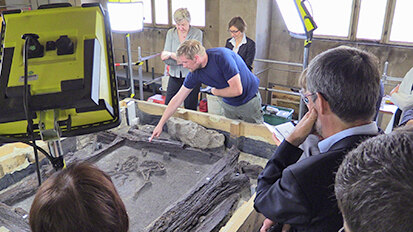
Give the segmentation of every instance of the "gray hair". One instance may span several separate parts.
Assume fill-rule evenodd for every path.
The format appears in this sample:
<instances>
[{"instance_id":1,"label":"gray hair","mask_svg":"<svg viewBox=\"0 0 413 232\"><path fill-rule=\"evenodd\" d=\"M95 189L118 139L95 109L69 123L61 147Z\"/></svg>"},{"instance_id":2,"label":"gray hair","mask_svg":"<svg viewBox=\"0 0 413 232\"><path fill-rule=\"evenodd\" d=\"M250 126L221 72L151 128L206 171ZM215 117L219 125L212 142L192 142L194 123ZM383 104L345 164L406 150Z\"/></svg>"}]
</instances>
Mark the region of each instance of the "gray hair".
<instances>
[{"instance_id":1,"label":"gray hair","mask_svg":"<svg viewBox=\"0 0 413 232\"><path fill-rule=\"evenodd\" d=\"M328 102L331 109L339 118L345 122L353 122L359 120L371 120L375 114L376 110L376 104L378 100L380 88L380 72L378 66L378 59L372 54L362 50L345 46L341 46L336 48L330 49L316 56L310 63L305 74L305 81L300 81L306 84L307 90L312 93L320 93Z\"/></svg>"},{"instance_id":2,"label":"gray hair","mask_svg":"<svg viewBox=\"0 0 413 232\"><path fill-rule=\"evenodd\" d=\"M174 15L173 15L175 23L178 23L182 21L182 20L186 20L189 24L191 21L191 17L189 12L187 8L178 8L174 13Z\"/></svg>"},{"instance_id":3,"label":"gray hair","mask_svg":"<svg viewBox=\"0 0 413 232\"><path fill-rule=\"evenodd\" d=\"M335 194L344 219L351 232L364 232L368 231L381 232L389 232L412 231L413 225L413 142L413 127L405 127L388 134L380 135L365 141L347 155L340 166L336 175L335 182Z\"/></svg>"},{"instance_id":4,"label":"gray hair","mask_svg":"<svg viewBox=\"0 0 413 232\"><path fill-rule=\"evenodd\" d=\"M177 57L184 56L188 59L193 60L195 57L195 55L199 55L201 56L205 54L206 53L205 49L198 40L192 39L184 41L178 48L177 51Z\"/></svg>"}]
</instances>

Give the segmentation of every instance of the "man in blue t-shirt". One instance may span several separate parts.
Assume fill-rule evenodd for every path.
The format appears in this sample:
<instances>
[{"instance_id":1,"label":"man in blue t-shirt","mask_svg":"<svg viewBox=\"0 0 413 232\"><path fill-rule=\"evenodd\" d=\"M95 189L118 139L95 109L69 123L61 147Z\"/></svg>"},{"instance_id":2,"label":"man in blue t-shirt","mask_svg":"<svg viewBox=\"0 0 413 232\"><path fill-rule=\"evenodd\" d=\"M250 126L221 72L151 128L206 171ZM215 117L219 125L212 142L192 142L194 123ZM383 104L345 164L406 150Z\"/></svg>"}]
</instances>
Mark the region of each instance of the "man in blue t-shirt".
<instances>
[{"instance_id":1,"label":"man in blue t-shirt","mask_svg":"<svg viewBox=\"0 0 413 232\"><path fill-rule=\"evenodd\" d=\"M210 93L217 96L222 97L222 102L225 116L232 119L239 119L247 122L256 123L263 123L263 117L261 107L261 97L258 90L259 80L248 68L240 56L228 49L224 48L214 48L206 50L198 40L188 40L181 44L177 51L178 58L184 67L190 70L190 72L185 79L183 86L173 98L166 109L158 124L154 130L150 140L160 135L164 124L174 113L195 86L200 83L210 86Z\"/></svg>"}]
</instances>

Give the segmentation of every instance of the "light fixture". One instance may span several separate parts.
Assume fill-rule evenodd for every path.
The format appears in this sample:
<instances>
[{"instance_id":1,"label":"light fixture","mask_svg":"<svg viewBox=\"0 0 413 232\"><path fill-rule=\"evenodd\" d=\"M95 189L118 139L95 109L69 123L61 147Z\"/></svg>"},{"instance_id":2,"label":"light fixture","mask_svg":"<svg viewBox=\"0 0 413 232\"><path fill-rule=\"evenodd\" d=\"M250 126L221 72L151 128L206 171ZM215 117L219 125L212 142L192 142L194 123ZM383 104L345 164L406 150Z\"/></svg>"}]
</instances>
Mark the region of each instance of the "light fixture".
<instances>
[{"instance_id":1,"label":"light fixture","mask_svg":"<svg viewBox=\"0 0 413 232\"><path fill-rule=\"evenodd\" d=\"M296 38L307 39L308 37L312 37L312 33L317 27L312 17L308 11L305 4L305 0L276 0L279 9L282 15L284 21L291 36Z\"/></svg>"},{"instance_id":2,"label":"light fixture","mask_svg":"<svg viewBox=\"0 0 413 232\"><path fill-rule=\"evenodd\" d=\"M131 0L127 1L123 0L115 1L110 0L107 4L107 6L109 13L111 28L113 32L127 33L138 32L143 30L144 24L144 7L142 1L135 1Z\"/></svg>"}]
</instances>

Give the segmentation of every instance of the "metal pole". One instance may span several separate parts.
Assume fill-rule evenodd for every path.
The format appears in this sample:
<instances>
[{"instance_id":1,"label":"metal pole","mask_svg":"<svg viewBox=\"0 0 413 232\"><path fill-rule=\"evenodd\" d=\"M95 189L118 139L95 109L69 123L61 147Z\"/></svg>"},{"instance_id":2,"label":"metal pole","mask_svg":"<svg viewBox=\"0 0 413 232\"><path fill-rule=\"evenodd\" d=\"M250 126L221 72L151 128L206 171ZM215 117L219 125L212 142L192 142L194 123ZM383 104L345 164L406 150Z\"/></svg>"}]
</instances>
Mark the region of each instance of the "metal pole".
<instances>
[{"instance_id":1,"label":"metal pole","mask_svg":"<svg viewBox=\"0 0 413 232\"><path fill-rule=\"evenodd\" d=\"M304 47L303 62L303 66L302 64L303 70L307 68L308 64L309 50L309 45L308 47L306 46Z\"/></svg>"},{"instance_id":2,"label":"metal pole","mask_svg":"<svg viewBox=\"0 0 413 232\"><path fill-rule=\"evenodd\" d=\"M309 50L309 46L304 46L303 63L303 70L305 70L308 65ZM299 110L298 120L301 120L303 116L306 111L306 107L303 101L303 99L300 99Z\"/></svg>"},{"instance_id":3,"label":"metal pole","mask_svg":"<svg viewBox=\"0 0 413 232\"><path fill-rule=\"evenodd\" d=\"M288 91L276 89L261 87L259 87L259 90L262 90L272 92L282 93L285 94L297 96L301 96L300 94L292 91Z\"/></svg>"},{"instance_id":4,"label":"metal pole","mask_svg":"<svg viewBox=\"0 0 413 232\"><path fill-rule=\"evenodd\" d=\"M145 57L142 57L141 60L137 61L139 62L133 63L132 61L132 65L134 66L137 65L141 65L140 62L146 61L150 59L154 58L158 56L160 56L161 53L159 53ZM125 63L115 63L115 66L126 66L129 64L127 63L123 62Z\"/></svg>"},{"instance_id":5,"label":"metal pole","mask_svg":"<svg viewBox=\"0 0 413 232\"><path fill-rule=\"evenodd\" d=\"M155 82L155 78L154 67L152 67L151 71L152 77L152 81ZM154 95L156 94L156 91L155 86L157 85L153 84L152 86L152 90ZM147 60L146 63L148 63ZM162 78L161 76L160 78Z\"/></svg>"},{"instance_id":6,"label":"metal pole","mask_svg":"<svg viewBox=\"0 0 413 232\"><path fill-rule=\"evenodd\" d=\"M402 82L403 80L403 78L397 77L388 76L387 74L388 70L388 64L389 64L387 60L384 64L384 67L382 77L382 82L385 84L387 84L387 81L389 81Z\"/></svg>"},{"instance_id":7,"label":"metal pole","mask_svg":"<svg viewBox=\"0 0 413 232\"><path fill-rule=\"evenodd\" d=\"M386 61L384 65L384 68L382 78L383 83L386 83L387 77L388 65L388 61Z\"/></svg>"},{"instance_id":8,"label":"metal pole","mask_svg":"<svg viewBox=\"0 0 413 232\"><path fill-rule=\"evenodd\" d=\"M273 60L265 59L254 59L254 61L263 62L278 64L285 65L289 65L294 66L301 67L304 65L299 63L286 62Z\"/></svg>"},{"instance_id":9,"label":"metal pole","mask_svg":"<svg viewBox=\"0 0 413 232\"><path fill-rule=\"evenodd\" d=\"M133 98L135 94L134 87L133 73L132 66L131 48L130 41L130 35L128 32L126 35L127 57L128 55L128 72L130 79L130 85L131 93L130 97Z\"/></svg>"},{"instance_id":10,"label":"metal pole","mask_svg":"<svg viewBox=\"0 0 413 232\"><path fill-rule=\"evenodd\" d=\"M138 66L139 80L139 88L140 100L144 100L143 89L143 80L142 65L140 65ZM138 47L138 59L140 62L142 58L141 53L141 47Z\"/></svg>"}]
</instances>

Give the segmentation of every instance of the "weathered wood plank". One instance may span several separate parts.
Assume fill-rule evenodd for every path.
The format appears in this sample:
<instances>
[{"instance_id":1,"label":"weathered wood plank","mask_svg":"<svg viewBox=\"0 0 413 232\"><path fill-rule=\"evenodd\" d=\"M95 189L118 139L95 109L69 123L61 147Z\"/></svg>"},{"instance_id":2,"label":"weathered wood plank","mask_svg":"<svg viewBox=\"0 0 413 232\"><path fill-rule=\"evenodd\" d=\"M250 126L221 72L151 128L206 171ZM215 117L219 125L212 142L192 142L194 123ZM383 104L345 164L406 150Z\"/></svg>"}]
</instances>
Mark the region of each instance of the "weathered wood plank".
<instances>
[{"instance_id":1,"label":"weathered wood plank","mask_svg":"<svg viewBox=\"0 0 413 232\"><path fill-rule=\"evenodd\" d=\"M231 200L233 196L239 194L240 190L249 183L248 178L244 175L237 174L236 169L236 165L239 154L239 151L235 149L231 149L226 155L226 156L218 161L211 172L210 177L198 183L198 185L182 200L176 203L149 226L148 230L149 232L170 231L198 231L199 222L208 217L210 212L218 205L222 205L223 202ZM219 222L203 224L202 227L202 231L211 231L217 226ZM225 208L229 208L227 205Z\"/></svg>"},{"instance_id":2,"label":"weathered wood plank","mask_svg":"<svg viewBox=\"0 0 413 232\"><path fill-rule=\"evenodd\" d=\"M27 218L25 219L20 215L14 212L12 208L2 203L0 203L0 231L7 231L30 232L29 224L28 223Z\"/></svg>"}]
</instances>

